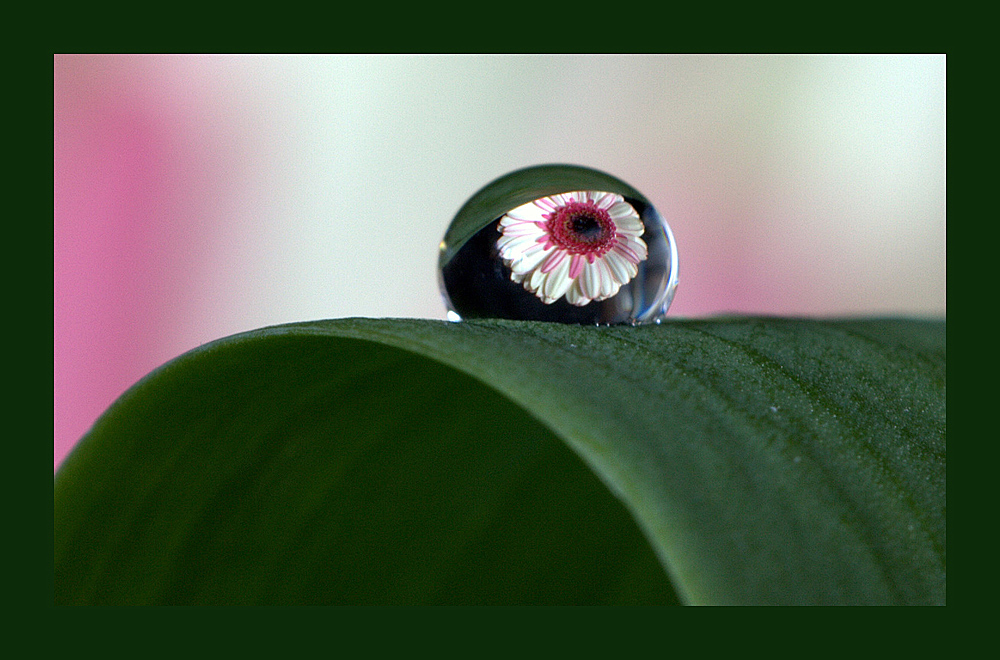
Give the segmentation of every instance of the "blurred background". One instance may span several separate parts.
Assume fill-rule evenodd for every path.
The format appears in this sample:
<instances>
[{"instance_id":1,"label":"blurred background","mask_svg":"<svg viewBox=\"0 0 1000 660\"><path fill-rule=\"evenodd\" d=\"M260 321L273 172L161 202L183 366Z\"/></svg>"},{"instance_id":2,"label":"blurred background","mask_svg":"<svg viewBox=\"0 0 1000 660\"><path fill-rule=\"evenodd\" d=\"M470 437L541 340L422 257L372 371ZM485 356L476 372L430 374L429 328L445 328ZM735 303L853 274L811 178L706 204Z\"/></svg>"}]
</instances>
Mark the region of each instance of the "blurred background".
<instances>
[{"instance_id":1,"label":"blurred background","mask_svg":"<svg viewBox=\"0 0 1000 660\"><path fill-rule=\"evenodd\" d=\"M516 168L543 163L585 164L623 179L644 193L670 222L679 247L680 283L670 316L685 317L731 313L822 316L889 315L945 317L945 57L930 56L55 56L54 61L54 467L118 395L155 367L200 344L238 332L288 322L356 316L446 318L436 281L437 246L455 212L478 188Z\"/></svg>"}]
</instances>

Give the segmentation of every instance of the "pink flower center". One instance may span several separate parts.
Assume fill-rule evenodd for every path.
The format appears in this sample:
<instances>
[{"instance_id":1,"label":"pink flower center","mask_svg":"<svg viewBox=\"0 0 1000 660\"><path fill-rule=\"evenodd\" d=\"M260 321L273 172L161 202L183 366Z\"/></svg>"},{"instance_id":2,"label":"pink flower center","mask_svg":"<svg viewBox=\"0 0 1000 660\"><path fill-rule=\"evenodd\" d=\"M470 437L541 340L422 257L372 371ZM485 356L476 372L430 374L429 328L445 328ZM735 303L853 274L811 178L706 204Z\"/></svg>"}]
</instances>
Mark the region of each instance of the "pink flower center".
<instances>
[{"instance_id":1,"label":"pink flower center","mask_svg":"<svg viewBox=\"0 0 1000 660\"><path fill-rule=\"evenodd\" d=\"M552 213L544 215L551 242L570 253L586 255L589 261L602 256L615 245L616 227L608 212L599 208L592 202L579 202L573 201L557 209Z\"/></svg>"}]
</instances>

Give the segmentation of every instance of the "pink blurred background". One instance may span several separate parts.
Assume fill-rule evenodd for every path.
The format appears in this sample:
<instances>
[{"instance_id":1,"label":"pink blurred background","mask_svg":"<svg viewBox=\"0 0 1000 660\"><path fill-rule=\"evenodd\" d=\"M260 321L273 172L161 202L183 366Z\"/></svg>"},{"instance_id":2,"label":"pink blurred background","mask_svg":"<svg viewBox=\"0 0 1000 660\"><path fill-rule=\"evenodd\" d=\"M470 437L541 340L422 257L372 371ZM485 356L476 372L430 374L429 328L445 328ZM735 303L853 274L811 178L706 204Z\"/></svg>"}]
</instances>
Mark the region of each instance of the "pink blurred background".
<instances>
[{"instance_id":1,"label":"pink blurred background","mask_svg":"<svg viewBox=\"0 0 1000 660\"><path fill-rule=\"evenodd\" d=\"M58 56L54 60L54 243L55 467L107 406L147 372L193 347L229 334L281 323L343 316L445 318L436 283L436 246L455 212L470 195L497 176L528 165L562 161L599 168L630 182L654 202L672 225L680 251L680 283L671 316L698 316L730 312L793 315L945 315L945 58L941 56L754 57L650 56Z\"/></svg>"}]
</instances>

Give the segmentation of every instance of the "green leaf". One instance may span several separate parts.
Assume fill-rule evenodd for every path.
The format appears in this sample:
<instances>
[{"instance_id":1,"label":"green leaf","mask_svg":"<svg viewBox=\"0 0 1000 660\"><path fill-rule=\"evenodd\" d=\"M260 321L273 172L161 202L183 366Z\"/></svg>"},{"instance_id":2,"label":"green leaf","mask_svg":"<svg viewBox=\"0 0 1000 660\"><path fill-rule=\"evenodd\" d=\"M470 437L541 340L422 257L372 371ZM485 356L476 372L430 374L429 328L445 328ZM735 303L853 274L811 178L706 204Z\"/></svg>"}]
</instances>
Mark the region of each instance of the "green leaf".
<instances>
[{"instance_id":1,"label":"green leaf","mask_svg":"<svg viewBox=\"0 0 1000 660\"><path fill-rule=\"evenodd\" d=\"M55 578L57 603L339 603L356 604L487 603L894 604L944 604L946 576L945 322L899 320L819 321L745 318L668 322L654 327L588 327L492 320L454 324L436 321L351 319L281 326L230 337L194 350L150 374L113 405L67 459L55 479Z\"/></svg>"}]
</instances>

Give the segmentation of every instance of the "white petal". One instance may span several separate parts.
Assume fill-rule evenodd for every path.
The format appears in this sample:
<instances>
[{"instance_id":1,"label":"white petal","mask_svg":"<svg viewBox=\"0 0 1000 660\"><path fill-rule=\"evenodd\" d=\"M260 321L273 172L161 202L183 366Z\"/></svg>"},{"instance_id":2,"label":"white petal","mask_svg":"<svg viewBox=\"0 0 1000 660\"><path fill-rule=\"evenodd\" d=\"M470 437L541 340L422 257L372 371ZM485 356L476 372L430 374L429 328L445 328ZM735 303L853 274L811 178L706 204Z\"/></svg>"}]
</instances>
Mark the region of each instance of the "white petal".
<instances>
[{"instance_id":1,"label":"white petal","mask_svg":"<svg viewBox=\"0 0 1000 660\"><path fill-rule=\"evenodd\" d=\"M592 300L602 300L602 270L599 259L594 262L589 264L585 267L584 272L578 280L580 283L581 291L584 295Z\"/></svg>"},{"instance_id":2,"label":"white petal","mask_svg":"<svg viewBox=\"0 0 1000 660\"><path fill-rule=\"evenodd\" d=\"M560 205L554 197L545 197L533 201L531 204L535 205L539 210L540 213L545 214L555 211L558 207Z\"/></svg>"},{"instance_id":3,"label":"white petal","mask_svg":"<svg viewBox=\"0 0 1000 660\"><path fill-rule=\"evenodd\" d=\"M534 202L531 202L517 207L507 212L506 216L515 221L530 222L539 222L545 220L543 216L545 211L537 206ZM504 224L504 220L501 220L501 224Z\"/></svg>"},{"instance_id":4,"label":"white petal","mask_svg":"<svg viewBox=\"0 0 1000 660\"><path fill-rule=\"evenodd\" d=\"M604 255L604 260L617 283L624 284L630 281L637 273L637 266L623 256L612 250Z\"/></svg>"},{"instance_id":5,"label":"white petal","mask_svg":"<svg viewBox=\"0 0 1000 660\"><path fill-rule=\"evenodd\" d=\"M604 210L610 210L617 202L621 202L622 198L618 194L603 192L594 192L591 197L598 207Z\"/></svg>"},{"instance_id":6,"label":"white petal","mask_svg":"<svg viewBox=\"0 0 1000 660\"><path fill-rule=\"evenodd\" d=\"M525 288L534 293L538 293L539 298L543 295L539 292L546 279L548 274L543 272L541 268L537 267L530 272L530 276L526 275L524 281Z\"/></svg>"},{"instance_id":7,"label":"white petal","mask_svg":"<svg viewBox=\"0 0 1000 660\"><path fill-rule=\"evenodd\" d=\"M641 221L638 214L632 206L625 202L620 202L607 211L617 224L627 221L629 226L633 226L637 223L641 226Z\"/></svg>"},{"instance_id":8,"label":"white petal","mask_svg":"<svg viewBox=\"0 0 1000 660\"><path fill-rule=\"evenodd\" d=\"M563 261L568 261L570 258L567 252L561 249L555 249L550 251L547 258L540 268L545 272L549 272L561 265Z\"/></svg>"},{"instance_id":9,"label":"white petal","mask_svg":"<svg viewBox=\"0 0 1000 660\"><path fill-rule=\"evenodd\" d=\"M635 237L634 238L630 237L627 242L627 245L640 257L640 261L644 261L648 256L648 251L646 243L641 238Z\"/></svg>"},{"instance_id":10,"label":"white petal","mask_svg":"<svg viewBox=\"0 0 1000 660\"><path fill-rule=\"evenodd\" d=\"M538 292L546 304L554 302L564 295L564 294L574 282L568 277L570 259L564 258L554 269L547 274L541 288Z\"/></svg>"},{"instance_id":11,"label":"white petal","mask_svg":"<svg viewBox=\"0 0 1000 660\"><path fill-rule=\"evenodd\" d=\"M626 216L631 215L637 217L639 217L633 206L620 197L619 196L615 203L607 209L609 214L614 218L626 217Z\"/></svg>"},{"instance_id":12,"label":"white petal","mask_svg":"<svg viewBox=\"0 0 1000 660\"><path fill-rule=\"evenodd\" d=\"M545 207L547 213L553 212L561 206L565 205L565 202L560 194L558 194L536 200L534 203Z\"/></svg>"},{"instance_id":13,"label":"white petal","mask_svg":"<svg viewBox=\"0 0 1000 660\"><path fill-rule=\"evenodd\" d=\"M616 251L623 257L636 264L646 259L648 255L648 251L645 242L638 238L623 235L618 237L615 246L611 249Z\"/></svg>"},{"instance_id":14,"label":"white petal","mask_svg":"<svg viewBox=\"0 0 1000 660\"><path fill-rule=\"evenodd\" d=\"M539 249L524 252L520 257L510 263L509 266L512 271L519 274L525 274L539 266L548 254L539 244Z\"/></svg>"},{"instance_id":15,"label":"white petal","mask_svg":"<svg viewBox=\"0 0 1000 660\"><path fill-rule=\"evenodd\" d=\"M545 234L545 229L534 222L528 222L514 221L508 225L501 222L501 231L503 235L510 236L533 235L539 236Z\"/></svg>"},{"instance_id":16,"label":"white petal","mask_svg":"<svg viewBox=\"0 0 1000 660\"><path fill-rule=\"evenodd\" d=\"M619 234L623 234L635 237L639 237L645 232L645 228L641 221L636 218L627 217L625 218L615 219L616 231Z\"/></svg>"},{"instance_id":17,"label":"white petal","mask_svg":"<svg viewBox=\"0 0 1000 660\"><path fill-rule=\"evenodd\" d=\"M616 282L607 264L602 260L599 259L594 262L600 274L600 294L594 298L597 300L602 300L612 296L620 289L620 284Z\"/></svg>"},{"instance_id":18,"label":"white petal","mask_svg":"<svg viewBox=\"0 0 1000 660\"><path fill-rule=\"evenodd\" d=\"M581 287L581 279L577 278L569 289L566 294L566 298L569 303L576 306L583 306L589 303L592 299L583 293Z\"/></svg>"},{"instance_id":19,"label":"white petal","mask_svg":"<svg viewBox=\"0 0 1000 660\"><path fill-rule=\"evenodd\" d=\"M497 242L497 247L500 252L502 258L510 260L519 258L523 254L533 247L542 245L534 235L514 236L503 235Z\"/></svg>"},{"instance_id":20,"label":"white petal","mask_svg":"<svg viewBox=\"0 0 1000 660\"><path fill-rule=\"evenodd\" d=\"M577 279L582 294L587 298L592 299L599 295L600 289L600 274L596 263L587 263L584 267L583 271Z\"/></svg>"}]
</instances>

